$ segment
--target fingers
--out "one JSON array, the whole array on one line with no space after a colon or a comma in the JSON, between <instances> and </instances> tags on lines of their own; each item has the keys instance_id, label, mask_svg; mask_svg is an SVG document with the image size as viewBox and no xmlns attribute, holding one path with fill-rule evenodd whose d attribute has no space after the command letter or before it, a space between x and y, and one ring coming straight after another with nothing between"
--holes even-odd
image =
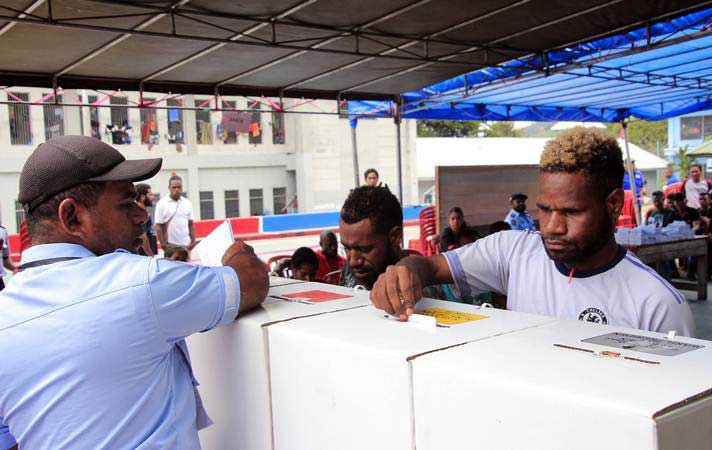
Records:
<instances>
[{"instance_id":1,"label":"fingers","mask_svg":"<svg viewBox=\"0 0 712 450\"><path fill-rule=\"evenodd\" d=\"M386 300L390 305L394 312L393 315L397 315L403 320L407 320L407 316L405 314L405 309L402 302L399 287L398 272L394 266L388 266L384 275L386 279Z\"/></svg>"},{"instance_id":2,"label":"fingers","mask_svg":"<svg viewBox=\"0 0 712 450\"><path fill-rule=\"evenodd\" d=\"M376 308L384 311L389 314L394 315L393 309L387 299L386 281L385 274L382 274L377 280L372 289L370 294L370 298L372 303Z\"/></svg>"},{"instance_id":3,"label":"fingers","mask_svg":"<svg viewBox=\"0 0 712 450\"><path fill-rule=\"evenodd\" d=\"M422 291L419 280L406 266L389 266L383 274L378 278L371 291L370 298L373 305L377 308L383 310L389 314L397 316L403 321L407 320L408 315L412 314L415 303L422 298Z\"/></svg>"}]
</instances>

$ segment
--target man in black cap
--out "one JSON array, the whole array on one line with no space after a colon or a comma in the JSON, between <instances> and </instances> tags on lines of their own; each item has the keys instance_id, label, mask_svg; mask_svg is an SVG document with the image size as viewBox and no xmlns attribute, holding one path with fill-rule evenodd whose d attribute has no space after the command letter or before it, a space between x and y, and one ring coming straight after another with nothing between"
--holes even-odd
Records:
<instances>
[{"instance_id":1,"label":"man in black cap","mask_svg":"<svg viewBox=\"0 0 712 450\"><path fill-rule=\"evenodd\" d=\"M504 220L506 222L510 225L512 230L525 230L536 231L532 217L526 211L527 207L526 204L527 196L520 192L510 195L510 204L512 208Z\"/></svg>"},{"instance_id":2,"label":"man in black cap","mask_svg":"<svg viewBox=\"0 0 712 450\"><path fill-rule=\"evenodd\" d=\"M33 246L23 253L19 272L0 294L0 356L0 446L11 447L15 438L21 449L200 448L197 430L211 423L202 407L184 338L191 334L232 322L239 313L259 305L266 296L268 281L265 269L250 247L238 240L223 256L223 267L204 267L136 255L148 214L137 203L133 182L148 179L160 170L162 159L126 160L117 150L97 139L81 136L65 136L49 140L37 148L27 160L21 174L19 199L25 208Z\"/></svg>"}]
</instances>

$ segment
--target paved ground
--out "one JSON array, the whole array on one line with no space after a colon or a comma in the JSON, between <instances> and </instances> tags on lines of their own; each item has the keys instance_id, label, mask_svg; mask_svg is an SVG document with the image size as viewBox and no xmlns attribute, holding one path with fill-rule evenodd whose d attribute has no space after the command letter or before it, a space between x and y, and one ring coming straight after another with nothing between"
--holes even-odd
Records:
<instances>
[{"instance_id":1,"label":"paved ground","mask_svg":"<svg viewBox=\"0 0 712 450\"><path fill-rule=\"evenodd\" d=\"M697 337L701 339L712 340L712 300L702 301L697 301L695 292L689 291L680 291L684 293L692 310L697 329ZM712 299L712 293L711 284L708 282L708 298Z\"/></svg>"}]
</instances>

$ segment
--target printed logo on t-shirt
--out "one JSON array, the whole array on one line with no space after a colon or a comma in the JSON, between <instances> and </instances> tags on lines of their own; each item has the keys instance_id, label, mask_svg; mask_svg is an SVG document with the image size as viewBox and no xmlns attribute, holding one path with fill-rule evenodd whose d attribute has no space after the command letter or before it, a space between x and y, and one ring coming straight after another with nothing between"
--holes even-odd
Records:
<instances>
[{"instance_id":1,"label":"printed logo on t-shirt","mask_svg":"<svg viewBox=\"0 0 712 450\"><path fill-rule=\"evenodd\" d=\"M578 318L579 320L594 323L607 324L607 318L603 311L596 308L590 307L581 312Z\"/></svg>"}]
</instances>

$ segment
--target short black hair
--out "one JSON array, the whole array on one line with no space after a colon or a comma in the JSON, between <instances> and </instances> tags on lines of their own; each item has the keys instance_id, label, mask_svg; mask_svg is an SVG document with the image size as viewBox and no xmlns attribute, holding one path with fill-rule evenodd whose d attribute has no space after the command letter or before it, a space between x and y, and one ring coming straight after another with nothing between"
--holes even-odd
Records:
<instances>
[{"instance_id":1,"label":"short black hair","mask_svg":"<svg viewBox=\"0 0 712 450\"><path fill-rule=\"evenodd\" d=\"M691 163L688 170L694 167L696 167L702 171L702 165L698 163Z\"/></svg>"},{"instance_id":2,"label":"short black hair","mask_svg":"<svg viewBox=\"0 0 712 450\"><path fill-rule=\"evenodd\" d=\"M463 217L464 217L464 214L461 208L456 206L449 209L448 214L449 215L453 213L456 213Z\"/></svg>"},{"instance_id":3,"label":"short black hair","mask_svg":"<svg viewBox=\"0 0 712 450\"><path fill-rule=\"evenodd\" d=\"M293 254L291 258L291 266L293 269L301 266L306 263L311 265L317 269L319 265L319 260L316 254L311 248L305 247L299 247Z\"/></svg>"},{"instance_id":4,"label":"short black hair","mask_svg":"<svg viewBox=\"0 0 712 450\"><path fill-rule=\"evenodd\" d=\"M138 199L142 196L146 196L151 189L151 186L145 183L139 183L135 185L136 194L136 198Z\"/></svg>"},{"instance_id":5,"label":"short black hair","mask_svg":"<svg viewBox=\"0 0 712 450\"><path fill-rule=\"evenodd\" d=\"M378 172L375 168L368 168L364 173L364 179L366 179L370 173L375 173L376 176L380 178L380 176Z\"/></svg>"},{"instance_id":6,"label":"short black hair","mask_svg":"<svg viewBox=\"0 0 712 450\"><path fill-rule=\"evenodd\" d=\"M67 198L71 198L82 205L87 208L91 208L97 205L100 196L104 191L106 183L100 182L86 182L73 187L55 195L38 205L26 216L27 220L28 233L32 238L36 238L50 231L48 227L55 227L54 222L57 218L59 205Z\"/></svg>"},{"instance_id":7,"label":"short black hair","mask_svg":"<svg viewBox=\"0 0 712 450\"><path fill-rule=\"evenodd\" d=\"M489 230L488 229L489 234L493 234L502 231L506 231L511 230L511 228L510 224L504 221L496 221L490 225Z\"/></svg>"},{"instance_id":8,"label":"short black hair","mask_svg":"<svg viewBox=\"0 0 712 450\"><path fill-rule=\"evenodd\" d=\"M169 185L170 187L171 182L175 180L180 181L182 184L182 178L180 176L176 175L172 175L169 179Z\"/></svg>"},{"instance_id":9,"label":"short black hair","mask_svg":"<svg viewBox=\"0 0 712 450\"><path fill-rule=\"evenodd\" d=\"M181 261L188 261L189 257L189 252L187 248L182 246L176 245L168 245L164 251L164 258L169 259L171 256L179 254L182 255Z\"/></svg>"},{"instance_id":10,"label":"short black hair","mask_svg":"<svg viewBox=\"0 0 712 450\"><path fill-rule=\"evenodd\" d=\"M352 190L343 205L340 214L341 220L348 224L353 224L366 219L370 220L373 233L385 236L395 227L403 227L403 215L400 203L387 187L373 186L362 186Z\"/></svg>"},{"instance_id":11,"label":"short black hair","mask_svg":"<svg viewBox=\"0 0 712 450\"><path fill-rule=\"evenodd\" d=\"M659 191L655 191L650 195L653 197L664 197L664 196L663 192L658 190Z\"/></svg>"}]
</instances>

